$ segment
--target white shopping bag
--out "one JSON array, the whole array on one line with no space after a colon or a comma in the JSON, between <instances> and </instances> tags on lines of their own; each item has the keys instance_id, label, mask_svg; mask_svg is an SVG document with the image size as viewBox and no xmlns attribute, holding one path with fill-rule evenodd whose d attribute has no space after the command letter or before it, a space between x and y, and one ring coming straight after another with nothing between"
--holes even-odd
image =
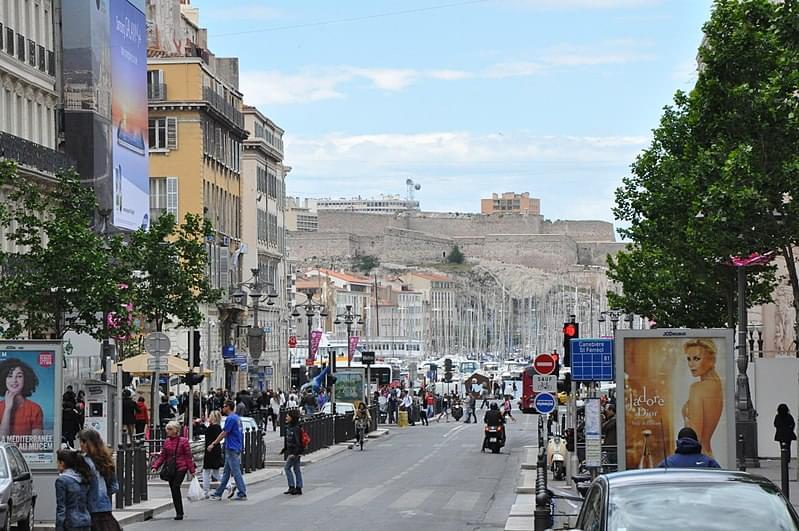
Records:
<instances>
[{"instance_id":1,"label":"white shopping bag","mask_svg":"<svg viewBox=\"0 0 799 531\"><path fill-rule=\"evenodd\" d=\"M204 496L202 489L198 480L196 476L192 480L189 487L187 496L188 500L193 502L202 500Z\"/></svg>"}]
</instances>

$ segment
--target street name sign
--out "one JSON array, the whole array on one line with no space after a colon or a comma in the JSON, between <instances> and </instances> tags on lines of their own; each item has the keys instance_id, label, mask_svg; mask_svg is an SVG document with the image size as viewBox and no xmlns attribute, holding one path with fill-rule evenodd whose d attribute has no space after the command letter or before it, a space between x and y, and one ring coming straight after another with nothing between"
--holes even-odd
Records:
<instances>
[{"instance_id":1,"label":"street name sign","mask_svg":"<svg viewBox=\"0 0 799 531\"><path fill-rule=\"evenodd\" d=\"M571 339L571 376L573 381L615 381L614 368L613 339L606 339L597 338L593 339Z\"/></svg>"},{"instance_id":2,"label":"street name sign","mask_svg":"<svg viewBox=\"0 0 799 531\"><path fill-rule=\"evenodd\" d=\"M534 402L534 406L536 410L539 414L546 414L550 413L556 409L557 405L557 401L554 395L549 393L540 393L535 395Z\"/></svg>"},{"instance_id":3,"label":"street name sign","mask_svg":"<svg viewBox=\"0 0 799 531\"><path fill-rule=\"evenodd\" d=\"M155 371L164 372L168 371L169 365L167 357L150 357L147 361L147 366L149 371Z\"/></svg>"},{"instance_id":4,"label":"street name sign","mask_svg":"<svg viewBox=\"0 0 799 531\"><path fill-rule=\"evenodd\" d=\"M554 375L543 375L537 374L533 376L533 391L536 393L557 393L557 377Z\"/></svg>"}]
</instances>

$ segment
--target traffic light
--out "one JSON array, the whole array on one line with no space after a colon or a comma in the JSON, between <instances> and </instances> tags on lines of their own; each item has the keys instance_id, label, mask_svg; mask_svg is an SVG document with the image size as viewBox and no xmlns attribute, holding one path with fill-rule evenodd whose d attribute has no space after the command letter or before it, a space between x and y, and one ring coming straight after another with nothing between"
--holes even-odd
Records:
<instances>
[{"instance_id":1,"label":"traffic light","mask_svg":"<svg viewBox=\"0 0 799 531\"><path fill-rule=\"evenodd\" d=\"M451 382L452 378L452 374L453 366L452 361L450 358L446 358L445 361L444 365L445 371L445 380L447 383Z\"/></svg>"},{"instance_id":2,"label":"traffic light","mask_svg":"<svg viewBox=\"0 0 799 531\"><path fill-rule=\"evenodd\" d=\"M579 338L579 323L575 322L565 322L563 328L563 345L564 349L563 366L567 367L571 367L571 345L570 340Z\"/></svg>"},{"instance_id":3,"label":"traffic light","mask_svg":"<svg viewBox=\"0 0 799 531\"><path fill-rule=\"evenodd\" d=\"M201 334L199 330L193 330L193 341L192 348L193 346L192 357L192 367L199 367L201 364Z\"/></svg>"},{"instance_id":4,"label":"traffic light","mask_svg":"<svg viewBox=\"0 0 799 531\"><path fill-rule=\"evenodd\" d=\"M204 374L188 373L182 379L184 383L190 387L200 384L204 379Z\"/></svg>"}]
</instances>

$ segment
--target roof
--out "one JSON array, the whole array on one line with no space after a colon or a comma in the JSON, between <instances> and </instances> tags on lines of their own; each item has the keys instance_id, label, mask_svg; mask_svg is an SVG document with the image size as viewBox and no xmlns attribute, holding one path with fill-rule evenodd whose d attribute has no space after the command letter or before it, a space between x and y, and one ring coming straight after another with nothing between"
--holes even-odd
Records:
<instances>
[{"instance_id":1,"label":"roof","mask_svg":"<svg viewBox=\"0 0 799 531\"><path fill-rule=\"evenodd\" d=\"M295 285L297 289L318 289L321 287L318 279L309 279L299 278L295 280Z\"/></svg>"},{"instance_id":2,"label":"roof","mask_svg":"<svg viewBox=\"0 0 799 531\"><path fill-rule=\"evenodd\" d=\"M362 276L348 273L340 272L322 268L318 268L310 271L317 271L321 274L328 276L337 278L345 281L350 283L371 285L372 281L369 277Z\"/></svg>"},{"instance_id":3,"label":"roof","mask_svg":"<svg viewBox=\"0 0 799 531\"><path fill-rule=\"evenodd\" d=\"M435 281L449 281L451 280L449 276L441 274L424 272L412 272L409 274L426 280Z\"/></svg>"},{"instance_id":4,"label":"roof","mask_svg":"<svg viewBox=\"0 0 799 531\"><path fill-rule=\"evenodd\" d=\"M632 470L612 473L602 476L611 487L630 486L661 483L701 483L735 481L763 485L774 485L764 477L743 472L717 469L676 469L656 468L654 469Z\"/></svg>"}]
</instances>

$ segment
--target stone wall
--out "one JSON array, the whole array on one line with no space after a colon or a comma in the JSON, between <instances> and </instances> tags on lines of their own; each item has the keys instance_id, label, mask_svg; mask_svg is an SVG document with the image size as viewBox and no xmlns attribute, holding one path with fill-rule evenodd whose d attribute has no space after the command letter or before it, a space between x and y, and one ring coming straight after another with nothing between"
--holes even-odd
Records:
<instances>
[{"instance_id":1,"label":"stone wall","mask_svg":"<svg viewBox=\"0 0 799 531\"><path fill-rule=\"evenodd\" d=\"M416 231L394 228L387 228L384 236L381 256L382 260L393 263L410 264L430 263L442 260L445 254L449 253L453 245L453 240L449 238L444 238Z\"/></svg>"},{"instance_id":2,"label":"stone wall","mask_svg":"<svg viewBox=\"0 0 799 531\"><path fill-rule=\"evenodd\" d=\"M619 251L624 250L627 244L619 242L577 242L578 256L578 263L584 265L590 265L607 267L607 256L615 256Z\"/></svg>"},{"instance_id":3,"label":"stone wall","mask_svg":"<svg viewBox=\"0 0 799 531\"><path fill-rule=\"evenodd\" d=\"M329 257L347 257L356 254L360 247L359 238L351 234L343 233L297 232L289 231L287 235L287 248L290 259L303 261Z\"/></svg>"}]
</instances>

